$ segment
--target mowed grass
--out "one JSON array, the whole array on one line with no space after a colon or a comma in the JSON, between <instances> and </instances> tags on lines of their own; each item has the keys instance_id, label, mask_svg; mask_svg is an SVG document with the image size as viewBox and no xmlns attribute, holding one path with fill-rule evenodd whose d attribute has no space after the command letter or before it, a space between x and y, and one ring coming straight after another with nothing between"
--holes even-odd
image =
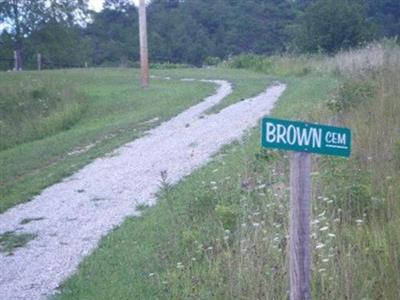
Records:
<instances>
[{"instance_id":1,"label":"mowed grass","mask_svg":"<svg viewBox=\"0 0 400 300\"><path fill-rule=\"evenodd\" d=\"M233 93L222 101L222 102L211 108L207 113L216 113L225 107L235 103L236 102L255 96L267 89L271 83L277 79L278 76L254 72L247 70L235 70L221 66L217 68L215 67L196 69L182 69L158 70L154 73L160 76L167 76L175 79L180 78L207 79L215 80L215 79L231 81L233 88Z\"/></svg>"},{"instance_id":2,"label":"mowed grass","mask_svg":"<svg viewBox=\"0 0 400 300\"><path fill-rule=\"evenodd\" d=\"M184 82L173 80L152 79L150 88L145 90L139 87L138 70L120 69L90 69L78 70L8 73L0 73L0 109L0 134L1 138L0 157L0 212L29 199L44 188L71 174L95 158L106 154L121 145L143 135L145 131L159 124L214 93L215 85L202 82ZM223 78L231 81L235 86L234 92L225 105L262 91L271 83L271 77L244 71L210 69L199 72L195 69L184 69L180 70L158 70L152 73L159 76L173 75L175 79L187 77L198 78ZM251 74L253 81L244 81Z\"/></svg>"}]
</instances>

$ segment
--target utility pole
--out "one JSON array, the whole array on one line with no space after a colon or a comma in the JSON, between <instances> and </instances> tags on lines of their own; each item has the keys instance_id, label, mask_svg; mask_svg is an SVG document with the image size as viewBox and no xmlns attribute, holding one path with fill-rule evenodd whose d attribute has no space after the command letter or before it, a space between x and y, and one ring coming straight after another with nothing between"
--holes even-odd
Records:
<instances>
[{"instance_id":1,"label":"utility pole","mask_svg":"<svg viewBox=\"0 0 400 300\"><path fill-rule=\"evenodd\" d=\"M147 88L149 84L149 68L148 49L147 28L146 5L145 0L139 0L139 26L140 44L141 76L141 84L143 88Z\"/></svg>"}]
</instances>

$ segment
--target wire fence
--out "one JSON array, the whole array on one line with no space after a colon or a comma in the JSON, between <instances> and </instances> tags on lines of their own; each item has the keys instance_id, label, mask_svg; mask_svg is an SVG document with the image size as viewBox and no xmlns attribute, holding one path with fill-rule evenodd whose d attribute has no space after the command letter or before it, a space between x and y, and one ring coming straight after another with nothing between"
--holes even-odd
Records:
<instances>
[{"instance_id":1,"label":"wire fence","mask_svg":"<svg viewBox=\"0 0 400 300\"><path fill-rule=\"evenodd\" d=\"M26 65L28 70L32 70L53 69L58 69L79 68L83 68L88 67L88 63L87 62L83 62L79 64L77 64L66 62L57 62L51 59L49 59L43 56L41 56L39 60L37 56L36 59L34 59L27 60L28 62ZM0 57L0 62L7 63L9 64L6 67L3 63L3 69L15 69L15 58Z\"/></svg>"}]
</instances>

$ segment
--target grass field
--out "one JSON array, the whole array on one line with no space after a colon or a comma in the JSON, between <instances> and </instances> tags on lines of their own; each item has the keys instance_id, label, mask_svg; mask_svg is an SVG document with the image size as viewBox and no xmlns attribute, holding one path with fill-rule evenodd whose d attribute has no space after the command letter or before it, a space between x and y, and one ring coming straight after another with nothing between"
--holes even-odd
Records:
<instances>
[{"instance_id":1,"label":"grass field","mask_svg":"<svg viewBox=\"0 0 400 300\"><path fill-rule=\"evenodd\" d=\"M288 157L286 153L261 150L258 129L248 133L244 140L226 147L215 158L214 162L196 172L172 188L164 183L157 206L149 208L144 207L142 216L129 219L102 241L98 249L82 263L77 274L63 284L58 300L77 299L288 299L287 255L288 211ZM306 72L292 72L297 76L287 76L297 64L287 64L287 59L296 63L295 58L278 58L276 66L288 84L288 88L272 114L277 117L304 119L349 126L354 132L354 152L350 159L315 157L313 172L313 213L312 220L313 272L312 291L314 299L397 299L400 285L400 229L399 175L400 161L399 86L400 52L399 48L381 47L384 59L371 68L364 68L363 59L370 54L371 49L342 53L338 57L306 61L302 57L300 65L310 69ZM348 65L343 65L343 57L347 57Z\"/></svg>"},{"instance_id":2,"label":"grass field","mask_svg":"<svg viewBox=\"0 0 400 300\"><path fill-rule=\"evenodd\" d=\"M60 180L83 166L95 158L108 153L113 149L142 135L146 131L214 93L215 88L212 84L199 82L185 82L156 79L152 80L150 88L146 90L139 88L138 70L118 69L79 70L9 73L0 73L0 163L1 167L0 182L0 212L17 204L28 200L47 186ZM265 89L272 80L269 76L243 70L228 70L213 69L198 71L196 68L179 70L157 71L153 75L164 76L172 76L176 79L189 77L200 78L222 78L232 81L236 89L224 105L252 95Z\"/></svg>"},{"instance_id":3,"label":"grass field","mask_svg":"<svg viewBox=\"0 0 400 300\"><path fill-rule=\"evenodd\" d=\"M276 78L289 85L273 112L273 116L335 124L350 127L353 132L353 153L350 159L315 156L313 160L312 266L313 274L312 287L313 299L398 299L400 283L400 107L400 50L398 46L377 44L363 49L340 53L334 57L240 57L226 63L224 68L204 69L156 70L156 76L227 79L234 83L235 93L209 113L259 92ZM93 299L288 299L287 263L289 194L288 180L288 153L260 149L259 132L257 128L248 133L244 139L226 147L215 157L214 161L172 187L161 181L162 188L157 205L153 207L141 206L142 215L127 220L102 240L97 250L81 263L78 272L64 283L56 300ZM49 103L52 112L79 107L80 118L50 131L38 135L33 131L26 130L27 140L1 151L0 159L5 171L2 175L2 210L22 201L93 159L142 134L148 128L188 107L213 91L209 84L154 80L152 88L144 92L131 85L132 75L129 70L66 71L43 72L49 82L62 76L75 87L70 92L76 95L70 107ZM163 97L170 102L159 110L149 101ZM161 119L151 125L142 123L156 117ZM15 78L9 77L7 86L15 84ZM20 246L25 242L21 239L13 243ZM166 87L171 93L164 97ZM29 76L25 73L11 76Z\"/></svg>"}]
</instances>

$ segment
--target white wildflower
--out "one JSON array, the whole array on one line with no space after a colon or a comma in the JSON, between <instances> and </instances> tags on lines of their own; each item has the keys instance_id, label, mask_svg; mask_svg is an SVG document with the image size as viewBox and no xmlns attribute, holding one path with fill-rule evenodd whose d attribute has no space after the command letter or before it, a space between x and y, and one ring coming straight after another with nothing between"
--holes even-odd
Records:
<instances>
[{"instance_id":1,"label":"white wildflower","mask_svg":"<svg viewBox=\"0 0 400 300\"><path fill-rule=\"evenodd\" d=\"M362 225L364 221L362 219L358 219L355 221L357 224L358 225Z\"/></svg>"}]
</instances>

